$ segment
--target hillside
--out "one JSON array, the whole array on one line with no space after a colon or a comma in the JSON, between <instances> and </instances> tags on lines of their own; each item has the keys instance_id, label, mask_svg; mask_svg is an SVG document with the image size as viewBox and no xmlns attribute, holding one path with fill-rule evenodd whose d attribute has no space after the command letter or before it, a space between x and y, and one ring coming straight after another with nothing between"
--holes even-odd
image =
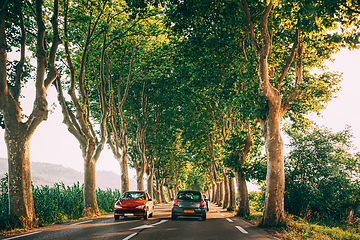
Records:
<instances>
[{"instance_id":1,"label":"hillside","mask_svg":"<svg viewBox=\"0 0 360 240\"><path fill-rule=\"evenodd\" d=\"M83 183L83 173L82 173L71 168L56 164L36 162L31 162L31 177L34 185L38 186L45 185L51 186L56 183L63 182L66 186L70 186L77 182ZM105 189L109 188L114 189L120 189L120 176L114 172L108 171L96 171L96 187L98 188ZM8 167L6 158L0 158L0 179L4 176L7 171ZM136 190L136 183L134 179L130 179L130 190Z\"/></svg>"}]
</instances>

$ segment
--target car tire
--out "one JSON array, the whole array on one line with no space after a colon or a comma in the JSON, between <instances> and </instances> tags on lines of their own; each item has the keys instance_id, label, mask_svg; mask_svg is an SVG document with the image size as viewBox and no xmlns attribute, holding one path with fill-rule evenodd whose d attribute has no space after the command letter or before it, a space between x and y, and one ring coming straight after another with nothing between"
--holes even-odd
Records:
<instances>
[{"instance_id":1,"label":"car tire","mask_svg":"<svg viewBox=\"0 0 360 240\"><path fill-rule=\"evenodd\" d=\"M148 211L146 211L144 217L145 220L149 219L148 218Z\"/></svg>"},{"instance_id":2,"label":"car tire","mask_svg":"<svg viewBox=\"0 0 360 240\"><path fill-rule=\"evenodd\" d=\"M202 216L202 221L206 221L206 214Z\"/></svg>"},{"instance_id":3,"label":"car tire","mask_svg":"<svg viewBox=\"0 0 360 240\"><path fill-rule=\"evenodd\" d=\"M172 220L176 220L177 218L177 216L173 214L172 214L171 218Z\"/></svg>"},{"instance_id":4,"label":"car tire","mask_svg":"<svg viewBox=\"0 0 360 240\"><path fill-rule=\"evenodd\" d=\"M120 215L119 217L119 215L114 215L114 219L117 220L119 220Z\"/></svg>"},{"instance_id":5,"label":"car tire","mask_svg":"<svg viewBox=\"0 0 360 240\"><path fill-rule=\"evenodd\" d=\"M153 206L152 211L149 215L149 217L153 217L154 213L154 208Z\"/></svg>"}]
</instances>

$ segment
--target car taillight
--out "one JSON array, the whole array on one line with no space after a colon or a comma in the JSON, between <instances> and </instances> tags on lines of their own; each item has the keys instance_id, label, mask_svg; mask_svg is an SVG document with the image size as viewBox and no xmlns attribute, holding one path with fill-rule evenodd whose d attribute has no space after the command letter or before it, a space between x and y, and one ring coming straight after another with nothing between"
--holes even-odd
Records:
<instances>
[{"instance_id":1,"label":"car taillight","mask_svg":"<svg viewBox=\"0 0 360 240\"><path fill-rule=\"evenodd\" d=\"M174 198L173 205L177 205L178 207L178 201L179 200L175 199Z\"/></svg>"},{"instance_id":2,"label":"car taillight","mask_svg":"<svg viewBox=\"0 0 360 240\"><path fill-rule=\"evenodd\" d=\"M200 206L202 206L206 205L206 202L203 200L201 200Z\"/></svg>"}]
</instances>

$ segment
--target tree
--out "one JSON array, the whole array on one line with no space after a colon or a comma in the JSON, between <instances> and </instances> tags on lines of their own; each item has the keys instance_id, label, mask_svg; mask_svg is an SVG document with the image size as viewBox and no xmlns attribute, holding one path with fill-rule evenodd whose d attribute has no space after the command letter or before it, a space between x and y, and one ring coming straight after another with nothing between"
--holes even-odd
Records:
<instances>
[{"instance_id":1,"label":"tree","mask_svg":"<svg viewBox=\"0 0 360 240\"><path fill-rule=\"evenodd\" d=\"M35 5L36 29L38 33L33 33L36 37L36 57L37 61L35 81L35 87L36 95L32 112L25 121L22 120L20 103L21 89L24 83L23 75L24 71L26 39L26 31L31 32L30 28L26 29L24 18L32 22L31 16L27 16L25 8L30 7L29 3L21 1L2 1L0 5L0 111L2 114L5 127L5 140L8 152L9 176L9 191L10 213L24 218L26 223L32 225L35 220L35 214L31 184L29 153L29 142L32 135L41 122L47 119L48 109L47 110L46 92L47 88L51 85L58 75L55 65L56 54L60 40L58 30L58 0L55 0L52 11L53 15L51 19L52 27L52 37L51 48L47 50L46 30L43 13L43 0L36 0ZM19 46L20 54L20 59L16 65L15 69L7 69L7 54L8 42L10 42L10 47ZM16 33L12 39L10 33L14 32ZM16 31L20 30L20 34ZM14 74L10 74L12 70Z\"/></svg>"},{"instance_id":2,"label":"tree","mask_svg":"<svg viewBox=\"0 0 360 240\"><path fill-rule=\"evenodd\" d=\"M357 214L356 210L359 206L360 192L359 181L358 177L360 173L360 162L359 153L354 153L353 149L351 128L347 127L342 131L338 132L334 132L324 127L313 126L309 129L300 129L289 126L286 131L290 138L290 151L286 158L285 165L286 184L285 197L285 209L290 213L300 216L305 216L309 209L314 217L332 219L341 219L345 220L350 212Z\"/></svg>"},{"instance_id":3,"label":"tree","mask_svg":"<svg viewBox=\"0 0 360 240\"><path fill-rule=\"evenodd\" d=\"M106 97L107 83L104 70L107 41L107 34L103 29L99 29L99 23L106 20L101 19L104 15L108 1L104 0L93 5L91 1L89 5L76 5L71 8L69 1L64 1L64 43L65 51L63 54L66 59L70 84L68 92L71 98L71 102L66 102L63 92L63 84L59 77L56 83L56 87L58 94L58 99L62 109L64 122L67 126L69 131L79 142L84 162L84 211L86 216L98 215L99 211L96 198L95 178L96 164L104 147L106 140L106 122L109 109L108 101ZM99 138L94 128L95 124L91 123L91 113L89 97L92 92L97 92L101 111L99 125L100 125ZM88 55L90 48L97 49L100 35L103 41L100 40L101 57L96 68L95 63L90 65ZM85 21L69 21L69 17L75 19L80 15L85 17ZM79 39L77 36L85 37ZM75 91L78 86L78 92Z\"/></svg>"},{"instance_id":4,"label":"tree","mask_svg":"<svg viewBox=\"0 0 360 240\"><path fill-rule=\"evenodd\" d=\"M298 10L294 7L298 4L294 2L275 5L270 1L264 4L260 2L243 0L239 4L246 20L247 32L250 43L256 55L259 67L259 95L266 98L267 102L264 116L259 120L264 131L265 146L268 163L267 186L262 224L266 226L273 226L280 222L284 215L284 194L285 182L283 152L283 143L280 131L280 122L287 112L293 110L292 103L298 102L305 90L310 88L304 80L304 67L311 68L315 61L319 64L333 52L337 51L337 47L333 47L324 50L321 55L312 56L312 62L306 59L311 48L316 50L323 49L326 40L336 46L336 40L330 35L326 35L326 30L334 26L335 20L324 17L321 25L310 25L308 20L312 19L313 3L309 1L310 7L300 4ZM292 24L287 28L283 28L284 21L278 21L275 19L287 19ZM309 46L308 42L312 39L322 40L316 45ZM255 10L261 12L260 19L254 15ZM281 13L286 13L287 17L282 17ZM273 39L283 39L274 43ZM332 95L330 86L328 94ZM280 50L286 46L288 50ZM271 51L278 53L269 55ZM284 39L294 39L288 42ZM319 100L316 104L321 105Z\"/></svg>"}]
</instances>

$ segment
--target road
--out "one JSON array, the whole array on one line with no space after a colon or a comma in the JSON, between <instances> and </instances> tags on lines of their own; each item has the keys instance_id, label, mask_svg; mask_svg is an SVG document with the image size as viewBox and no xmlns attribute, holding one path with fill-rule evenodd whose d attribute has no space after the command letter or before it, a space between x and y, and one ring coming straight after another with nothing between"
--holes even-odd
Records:
<instances>
[{"instance_id":1,"label":"road","mask_svg":"<svg viewBox=\"0 0 360 240\"><path fill-rule=\"evenodd\" d=\"M258 227L252 225L214 205L210 202L210 210L207 214L207 221L201 221L201 218L183 218L181 217L176 220L171 220L171 204L159 205L155 207L154 217L145 220L140 218L120 218L120 220L115 221L112 215L105 216L74 222L63 224L58 224L35 229L26 233L15 235L0 237L0 239L8 240L12 239L27 240L33 239L40 240L56 239L67 240L98 239L148 240L177 240L192 239L196 240L205 239L224 239L228 240L233 239L256 239L260 240L271 239L277 239Z\"/></svg>"}]
</instances>

